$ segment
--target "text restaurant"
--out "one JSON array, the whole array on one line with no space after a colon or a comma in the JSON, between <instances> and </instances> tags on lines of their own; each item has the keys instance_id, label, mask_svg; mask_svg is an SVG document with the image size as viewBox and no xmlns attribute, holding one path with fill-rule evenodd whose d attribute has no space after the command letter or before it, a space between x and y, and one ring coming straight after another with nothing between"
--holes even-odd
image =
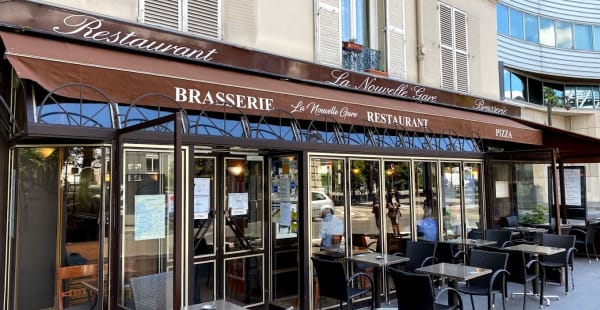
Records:
<instances>
[{"instance_id":1,"label":"text restaurant","mask_svg":"<svg viewBox=\"0 0 600 310\"><path fill-rule=\"evenodd\" d=\"M189 305L220 300L245 308L317 308L319 304L334 305L336 301L319 296L311 257L345 257L366 251L387 253L404 252L407 240L443 240L481 236L486 228L499 226L502 217L515 213L514 180L523 177L521 166L543 167L547 191L556 197L551 206L554 224L564 216L558 167L570 162L595 162L598 158L578 155L600 154L598 140L521 120L519 106L274 55L227 44L36 3L0 1L0 119L1 128L0 195L2 215L2 285L4 309L61 309L91 302L103 309L181 309ZM352 268L369 273L374 271L356 263Z\"/></svg>"}]
</instances>

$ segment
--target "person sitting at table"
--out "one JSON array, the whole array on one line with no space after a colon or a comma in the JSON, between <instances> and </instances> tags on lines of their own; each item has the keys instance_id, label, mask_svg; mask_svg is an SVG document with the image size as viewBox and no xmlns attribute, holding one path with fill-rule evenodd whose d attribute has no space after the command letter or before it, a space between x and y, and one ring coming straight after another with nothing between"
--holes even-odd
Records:
<instances>
[{"instance_id":1,"label":"person sitting at table","mask_svg":"<svg viewBox=\"0 0 600 310\"><path fill-rule=\"evenodd\" d=\"M324 207L321 211L321 218L322 218L320 234L321 236L321 247L324 248L339 247L341 242L341 238L344 230L342 221L337 217L334 216L334 210L330 207Z\"/></svg>"},{"instance_id":2,"label":"person sitting at table","mask_svg":"<svg viewBox=\"0 0 600 310\"><path fill-rule=\"evenodd\" d=\"M431 241L437 241L438 237L438 227L436 220L432 218L432 211L430 207L424 206L424 214L423 218L417 222L417 235L424 240Z\"/></svg>"}]
</instances>

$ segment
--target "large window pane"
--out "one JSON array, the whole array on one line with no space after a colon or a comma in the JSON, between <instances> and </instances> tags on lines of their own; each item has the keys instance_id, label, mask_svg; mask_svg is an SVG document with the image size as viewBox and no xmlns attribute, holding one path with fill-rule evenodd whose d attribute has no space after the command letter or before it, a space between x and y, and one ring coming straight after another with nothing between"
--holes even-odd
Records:
<instances>
[{"instance_id":1,"label":"large window pane","mask_svg":"<svg viewBox=\"0 0 600 310\"><path fill-rule=\"evenodd\" d=\"M437 163L433 162L415 162L414 167L416 178L416 184L415 201L416 207L414 211L417 219L417 236L419 240L437 241L439 238L439 213L438 192Z\"/></svg>"},{"instance_id":2,"label":"large window pane","mask_svg":"<svg viewBox=\"0 0 600 310\"><path fill-rule=\"evenodd\" d=\"M350 0L342 0L341 3L341 23L342 37L342 41L350 41L351 37L351 24L350 11L351 13L350 6Z\"/></svg>"},{"instance_id":3,"label":"large window pane","mask_svg":"<svg viewBox=\"0 0 600 310\"><path fill-rule=\"evenodd\" d=\"M481 173L481 163L464 163L464 194L465 218L466 236L470 238L478 237L481 230L481 206L482 202L481 189L481 183L480 179Z\"/></svg>"},{"instance_id":4,"label":"large window pane","mask_svg":"<svg viewBox=\"0 0 600 310\"><path fill-rule=\"evenodd\" d=\"M596 51L600 51L600 26L594 26L594 50Z\"/></svg>"},{"instance_id":5,"label":"large window pane","mask_svg":"<svg viewBox=\"0 0 600 310\"><path fill-rule=\"evenodd\" d=\"M310 188L311 192L310 199L313 216L312 235L313 245L318 248L312 250L318 252L319 248L332 251L344 252L345 247L345 214L344 210L345 202L344 197L345 193L344 189L345 185L344 175L345 175L344 161L340 159L315 158L311 160Z\"/></svg>"},{"instance_id":6,"label":"large window pane","mask_svg":"<svg viewBox=\"0 0 600 310\"><path fill-rule=\"evenodd\" d=\"M387 219L386 220L387 251L390 253L399 252L405 252L405 244L406 240L410 239L411 234L410 223L410 166L408 162L392 161L385 161L385 201Z\"/></svg>"},{"instance_id":7,"label":"large window pane","mask_svg":"<svg viewBox=\"0 0 600 310\"><path fill-rule=\"evenodd\" d=\"M523 39L523 13L517 10L515 10L511 8L510 11L510 35L515 38L522 39Z\"/></svg>"},{"instance_id":8,"label":"large window pane","mask_svg":"<svg viewBox=\"0 0 600 310\"><path fill-rule=\"evenodd\" d=\"M539 104L543 104L543 85L541 80L534 79L532 78L528 78L527 81L528 85L527 89L528 97L528 101L531 103Z\"/></svg>"},{"instance_id":9,"label":"large window pane","mask_svg":"<svg viewBox=\"0 0 600 310\"><path fill-rule=\"evenodd\" d=\"M574 34L574 49L591 50L592 48L592 26L590 25L574 24L573 28Z\"/></svg>"},{"instance_id":10,"label":"large window pane","mask_svg":"<svg viewBox=\"0 0 600 310\"><path fill-rule=\"evenodd\" d=\"M498 33L506 35L510 34L509 33L509 24L508 13L508 9L505 5L497 4L497 23Z\"/></svg>"},{"instance_id":11,"label":"large window pane","mask_svg":"<svg viewBox=\"0 0 600 310\"><path fill-rule=\"evenodd\" d=\"M572 28L572 24L570 23L565 22L561 21L556 21L556 46L560 48L567 48L569 49L573 47Z\"/></svg>"},{"instance_id":12,"label":"large window pane","mask_svg":"<svg viewBox=\"0 0 600 310\"><path fill-rule=\"evenodd\" d=\"M445 163L441 163L442 179L442 184L443 238L445 240L461 238L463 234L462 224L461 193L461 176L460 163L457 162Z\"/></svg>"},{"instance_id":13,"label":"large window pane","mask_svg":"<svg viewBox=\"0 0 600 310\"><path fill-rule=\"evenodd\" d=\"M535 43L539 43L539 32L538 17L529 14L525 14L525 40Z\"/></svg>"},{"instance_id":14,"label":"large window pane","mask_svg":"<svg viewBox=\"0 0 600 310\"><path fill-rule=\"evenodd\" d=\"M505 69L503 71L503 77L504 97L506 98L512 98L511 91L511 72Z\"/></svg>"},{"instance_id":15,"label":"large window pane","mask_svg":"<svg viewBox=\"0 0 600 310\"><path fill-rule=\"evenodd\" d=\"M554 21L550 19L542 18L540 20L540 43L546 45L551 46L555 46L556 42L555 40Z\"/></svg>"},{"instance_id":16,"label":"large window pane","mask_svg":"<svg viewBox=\"0 0 600 310\"><path fill-rule=\"evenodd\" d=\"M544 88L544 102L550 102L552 105L562 107L564 103L564 84L548 83L544 83L543 90Z\"/></svg>"},{"instance_id":17,"label":"large window pane","mask_svg":"<svg viewBox=\"0 0 600 310\"><path fill-rule=\"evenodd\" d=\"M510 77L511 85L511 97L512 99L521 100L526 100L527 96L526 81L526 77L512 73L511 74L511 79Z\"/></svg>"},{"instance_id":18,"label":"large window pane","mask_svg":"<svg viewBox=\"0 0 600 310\"><path fill-rule=\"evenodd\" d=\"M352 241L353 249L363 250L369 248L376 251L376 244L378 240L381 216L385 210L381 210L379 176L379 161L371 160L352 160L350 163L350 175L351 203L350 210L353 215L351 219L352 225Z\"/></svg>"}]
</instances>

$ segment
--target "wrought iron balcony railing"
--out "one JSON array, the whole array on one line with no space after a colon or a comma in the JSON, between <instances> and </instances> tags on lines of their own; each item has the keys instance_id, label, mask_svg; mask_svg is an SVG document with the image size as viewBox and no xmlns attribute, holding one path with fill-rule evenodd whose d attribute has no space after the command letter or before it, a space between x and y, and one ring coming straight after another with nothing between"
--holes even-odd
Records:
<instances>
[{"instance_id":1,"label":"wrought iron balcony railing","mask_svg":"<svg viewBox=\"0 0 600 310\"><path fill-rule=\"evenodd\" d=\"M363 47L361 50L353 49L342 49L342 67L349 70L363 72L368 69L372 69L382 71L381 60L381 52L378 50Z\"/></svg>"}]
</instances>

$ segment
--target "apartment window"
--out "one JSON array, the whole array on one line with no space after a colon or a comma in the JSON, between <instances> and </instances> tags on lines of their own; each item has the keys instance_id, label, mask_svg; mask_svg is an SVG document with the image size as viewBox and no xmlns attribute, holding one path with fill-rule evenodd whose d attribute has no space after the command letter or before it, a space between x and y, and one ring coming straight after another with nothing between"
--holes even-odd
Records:
<instances>
[{"instance_id":1,"label":"apartment window","mask_svg":"<svg viewBox=\"0 0 600 310\"><path fill-rule=\"evenodd\" d=\"M510 35L515 38L519 39L523 39L523 13L520 11L511 8L509 11L510 13Z\"/></svg>"},{"instance_id":2,"label":"apartment window","mask_svg":"<svg viewBox=\"0 0 600 310\"><path fill-rule=\"evenodd\" d=\"M546 45L551 46L555 46L555 40L554 21L550 19L545 18L541 18L540 21L540 43Z\"/></svg>"},{"instance_id":3,"label":"apartment window","mask_svg":"<svg viewBox=\"0 0 600 310\"><path fill-rule=\"evenodd\" d=\"M509 24L508 9L505 5L497 4L497 23L498 33L505 35L509 35Z\"/></svg>"},{"instance_id":4,"label":"apartment window","mask_svg":"<svg viewBox=\"0 0 600 310\"><path fill-rule=\"evenodd\" d=\"M556 47L570 49L573 47L572 24L567 22L561 21L555 21L556 33Z\"/></svg>"},{"instance_id":5,"label":"apartment window","mask_svg":"<svg viewBox=\"0 0 600 310\"><path fill-rule=\"evenodd\" d=\"M584 50L592 50L592 25L574 24L573 26L574 48Z\"/></svg>"},{"instance_id":6,"label":"apartment window","mask_svg":"<svg viewBox=\"0 0 600 310\"><path fill-rule=\"evenodd\" d=\"M369 24L368 15L368 5L367 0L342 0L341 14L342 26L342 41L347 42L351 41L363 45L369 45L369 33L368 28Z\"/></svg>"},{"instance_id":7,"label":"apartment window","mask_svg":"<svg viewBox=\"0 0 600 310\"><path fill-rule=\"evenodd\" d=\"M220 19L220 0L140 0L139 5L139 21L142 23L159 27L201 35L214 38L221 38Z\"/></svg>"},{"instance_id":8,"label":"apartment window","mask_svg":"<svg viewBox=\"0 0 600 310\"><path fill-rule=\"evenodd\" d=\"M594 26L594 39L593 41L594 51L600 51L600 26Z\"/></svg>"},{"instance_id":9,"label":"apartment window","mask_svg":"<svg viewBox=\"0 0 600 310\"><path fill-rule=\"evenodd\" d=\"M439 6L440 32L441 54L441 88L464 92L469 92L469 87L467 33L467 17L465 13L447 5L440 3Z\"/></svg>"},{"instance_id":10,"label":"apartment window","mask_svg":"<svg viewBox=\"0 0 600 310\"><path fill-rule=\"evenodd\" d=\"M527 14L524 15L525 28L524 32L525 38L525 40L531 42L535 43L539 43L539 30L538 17L533 15Z\"/></svg>"}]
</instances>

